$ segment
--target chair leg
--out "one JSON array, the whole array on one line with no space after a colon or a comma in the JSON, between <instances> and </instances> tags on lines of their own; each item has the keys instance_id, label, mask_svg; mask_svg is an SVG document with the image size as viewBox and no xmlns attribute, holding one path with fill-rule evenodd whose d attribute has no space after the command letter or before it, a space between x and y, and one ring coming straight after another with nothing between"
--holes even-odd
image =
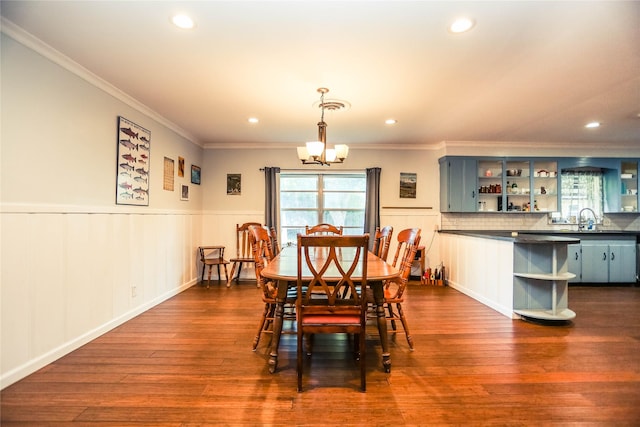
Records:
<instances>
[{"instance_id":1,"label":"chair leg","mask_svg":"<svg viewBox=\"0 0 640 427\"><path fill-rule=\"evenodd\" d=\"M403 311L400 303L396 303L398 314L402 323L410 350L413 350L414 348L413 344L413 340L410 334L408 327L407 321Z\"/></svg>"},{"instance_id":2,"label":"chair leg","mask_svg":"<svg viewBox=\"0 0 640 427\"><path fill-rule=\"evenodd\" d=\"M359 334L359 361L360 365L361 385L361 391L366 393L366 335L363 330L363 332Z\"/></svg>"},{"instance_id":3,"label":"chair leg","mask_svg":"<svg viewBox=\"0 0 640 427\"><path fill-rule=\"evenodd\" d=\"M238 262L233 262L230 276L227 277L227 285L225 286L229 287L231 286L231 282L232 282L235 271L237 267Z\"/></svg>"},{"instance_id":4,"label":"chair leg","mask_svg":"<svg viewBox=\"0 0 640 427\"><path fill-rule=\"evenodd\" d=\"M261 335L265 329L265 325L267 322L267 318L269 314L269 312L273 310L272 304L267 303L266 302L260 323L260 324L256 337L254 338L253 345L253 351L255 351L256 350L260 340L261 336Z\"/></svg>"},{"instance_id":5,"label":"chair leg","mask_svg":"<svg viewBox=\"0 0 640 427\"><path fill-rule=\"evenodd\" d=\"M297 391L302 392L302 386L303 364L303 334L298 330L297 337Z\"/></svg>"},{"instance_id":6,"label":"chair leg","mask_svg":"<svg viewBox=\"0 0 640 427\"><path fill-rule=\"evenodd\" d=\"M211 288L210 287L210 283L212 270L212 265L209 265L208 268L207 289Z\"/></svg>"},{"instance_id":7,"label":"chair leg","mask_svg":"<svg viewBox=\"0 0 640 427\"><path fill-rule=\"evenodd\" d=\"M201 283L205 282L204 281L205 269L206 266L203 262L202 270L201 279Z\"/></svg>"},{"instance_id":8,"label":"chair leg","mask_svg":"<svg viewBox=\"0 0 640 427\"><path fill-rule=\"evenodd\" d=\"M392 304L388 303L386 304L389 315L391 326L393 331L396 331L397 329L396 325L395 318L396 317L393 310Z\"/></svg>"}]
</instances>

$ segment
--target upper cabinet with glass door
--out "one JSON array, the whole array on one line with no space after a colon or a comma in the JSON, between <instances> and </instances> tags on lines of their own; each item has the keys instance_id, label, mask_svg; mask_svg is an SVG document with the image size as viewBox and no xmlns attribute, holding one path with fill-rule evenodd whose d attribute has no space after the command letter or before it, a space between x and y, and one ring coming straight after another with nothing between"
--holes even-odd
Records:
<instances>
[{"instance_id":1,"label":"upper cabinet with glass door","mask_svg":"<svg viewBox=\"0 0 640 427\"><path fill-rule=\"evenodd\" d=\"M497 212L504 211L503 202L503 160L489 159L491 160L478 160L478 201L477 212Z\"/></svg>"},{"instance_id":2,"label":"upper cabinet with glass door","mask_svg":"<svg viewBox=\"0 0 640 427\"><path fill-rule=\"evenodd\" d=\"M540 160L535 160L533 163L533 179L532 190L534 201L533 211L550 212L554 212L558 210L558 170L556 161Z\"/></svg>"},{"instance_id":3,"label":"upper cabinet with glass door","mask_svg":"<svg viewBox=\"0 0 640 427\"><path fill-rule=\"evenodd\" d=\"M621 202L620 204L622 212L631 212L635 213L638 212L638 161L621 161L620 176Z\"/></svg>"},{"instance_id":4,"label":"upper cabinet with glass door","mask_svg":"<svg viewBox=\"0 0 640 427\"><path fill-rule=\"evenodd\" d=\"M531 212L531 161L507 160L505 166L506 184L505 188L506 196L506 210L513 212Z\"/></svg>"}]
</instances>

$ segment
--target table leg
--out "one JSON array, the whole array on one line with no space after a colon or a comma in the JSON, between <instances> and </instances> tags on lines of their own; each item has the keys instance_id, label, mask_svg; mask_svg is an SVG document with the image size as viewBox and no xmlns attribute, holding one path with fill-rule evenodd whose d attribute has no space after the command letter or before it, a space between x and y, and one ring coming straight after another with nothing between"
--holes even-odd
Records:
<instances>
[{"instance_id":1,"label":"table leg","mask_svg":"<svg viewBox=\"0 0 640 427\"><path fill-rule=\"evenodd\" d=\"M284 306L287 293L287 283L279 283L278 288L278 294L276 300L276 304L274 316L273 332L272 336L270 354L268 364L270 373L275 373L277 369L278 350L281 334L283 324Z\"/></svg>"},{"instance_id":2,"label":"table leg","mask_svg":"<svg viewBox=\"0 0 640 427\"><path fill-rule=\"evenodd\" d=\"M383 282L376 282L371 284L374 296L376 307L377 322L382 351L382 360L384 371L388 374L391 370L391 364L387 330L387 325L384 307L384 297Z\"/></svg>"}]
</instances>

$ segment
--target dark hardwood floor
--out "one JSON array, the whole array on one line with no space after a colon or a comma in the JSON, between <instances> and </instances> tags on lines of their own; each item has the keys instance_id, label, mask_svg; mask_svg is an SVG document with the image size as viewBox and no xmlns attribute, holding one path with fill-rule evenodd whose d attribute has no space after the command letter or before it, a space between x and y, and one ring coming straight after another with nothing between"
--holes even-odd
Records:
<instances>
[{"instance_id":1,"label":"dark hardwood floor","mask_svg":"<svg viewBox=\"0 0 640 427\"><path fill-rule=\"evenodd\" d=\"M570 324L550 326L509 319L450 288L411 285L405 306L416 348L411 352L402 333L391 341L393 371L388 375L382 370L377 332L372 324L368 338L367 393L359 393L359 372L343 336L318 336L315 342L312 360L304 375L305 392L296 393L295 335L287 335L282 338L278 373L268 374L267 360L269 336L264 336L256 352L250 350L261 308L258 291L252 283L226 288L224 284L193 287L1 391L1 426L23 425L146 426L261 425L537 425L640 426L640 287L570 287L569 302L578 317Z\"/></svg>"}]
</instances>

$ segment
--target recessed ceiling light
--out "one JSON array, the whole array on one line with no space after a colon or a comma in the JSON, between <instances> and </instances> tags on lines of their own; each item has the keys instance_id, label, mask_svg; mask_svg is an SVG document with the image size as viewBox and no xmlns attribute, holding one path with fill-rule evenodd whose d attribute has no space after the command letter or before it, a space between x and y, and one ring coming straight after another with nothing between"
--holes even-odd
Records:
<instances>
[{"instance_id":1,"label":"recessed ceiling light","mask_svg":"<svg viewBox=\"0 0 640 427\"><path fill-rule=\"evenodd\" d=\"M195 25L193 20L188 16L183 14L177 14L172 17L171 20L173 24L182 29L190 29L194 28Z\"/></svg>"},{"instance_id":2,"label":"recessed ceiling light","mask_svg":"<svg viewBox=\"0 0 640 427\"><path fill-rule=\"evenodd\" d=\"M248 117L248 122L254 124L259 122L259 119L255 117L250 117L249 119Z\"/></svg>"},{"instance_id":3,"label":"recessed ceiling light","mask_svg":"<svg viewBox=\"0 0 640 427\"><path fill-rule=\"evenodd\" d=\"M474 25L474 21L468 18L458 18L453 22L449 28L449 30L453 33L462 33L467 31L471 29Z\"/></svg>"},{"instance_id":4,"label":"recessed ceiling light","mask_svg":"<svg viewBox=\"0 0 640 427\"><path fill-rule=\"evenodd\" d=\"M385 124L390 125L396 124L397 122L397 120L395 119L387 119L386 121L385 119Z\"/></svg>"},{"instance_id":5,"label":"recessed ceiling light","mask_svg":"<svg viewBox=\"0 0 640 427\"><path fill-rule=\"evenodd\" d=\"M585 126L585 128L594 129L592 128L597 128L601 126L601 123L596 121L592 121L594 122L587 123Z\"/></svg>"}]
</instances>

